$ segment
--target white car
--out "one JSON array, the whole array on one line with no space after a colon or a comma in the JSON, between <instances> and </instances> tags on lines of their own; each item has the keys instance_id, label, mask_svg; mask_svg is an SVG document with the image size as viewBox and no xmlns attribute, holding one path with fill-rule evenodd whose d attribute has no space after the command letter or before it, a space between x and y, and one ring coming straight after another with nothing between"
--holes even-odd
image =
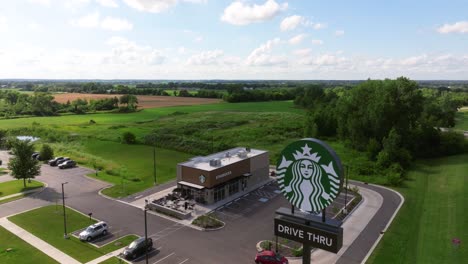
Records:
<instances>
[{"instance_id":1,"label":"white car","mask_svg":"<svg viewBox=\"0 0 468 264\"><path fill-rule=\"evenodd\" d=\"M85 240L89 242L90 241L96 237L101 235L105 236L108 232L108 226L106 222L102 221L88 227L83 231L79 234L79 238L84 241Z\"/></svg>"}]
</instances>

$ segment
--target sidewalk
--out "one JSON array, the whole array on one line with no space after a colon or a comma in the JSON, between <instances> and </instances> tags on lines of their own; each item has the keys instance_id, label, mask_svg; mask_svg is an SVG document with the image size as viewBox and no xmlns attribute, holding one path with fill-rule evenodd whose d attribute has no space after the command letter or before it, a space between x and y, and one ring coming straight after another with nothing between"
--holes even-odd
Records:
<instances>
[{"instance_id":1,"label":"sidewalk","mask_svg":"<svg viewBox=\"0 0 468 264\"><path fill-rule=\"evenodd\" d=\"M125 247L119 249L102 256L86 263L87 264L98 264L111 258L114 257L118 256L121 252L122 253ZM121 260L127 263L132 263L122 259Z\"/></svg>"},{"instance_id":2,"label":"sidewalk","mask_svg":"<svg viewBox=\"0 0 468 264\"><path fill-rule=\"evenodd\" d=\"M313 251L311 255L311 262L325 264L335 263L361 233L383 204L383 197L378 193L372 190L360 187L359 186L360 193L362 196L363 200L361 204L346 220L342 226L343 228L343 246L337 254L318 249ZM302 264L302 259L298 260L289 260L290 264Z\"/></svg>"},{"instance_id":3,"label":"sidewalk","mask_svg":"<svg viewBox=\"0 0 468 264\"><path fill-rule=\"evenodd\" d=\"M45 187L41 187L30 190L29 191L21 192L6 196L2 197L0 197L0 201L8 199L19 196L24 195L25 195L42 191L43 189L47 187L48 186L43 186Z\"/></svg>"},{"instance_id":4,"label":"sidewalk","mask_svg":"<svg viewBox=\"0 0 468 264\"><path fill-rule=\"evenodd\" d=\"M0 225L23 240L41 251L50 257L54 259L60 263L75 264L79 264L81 263L71 257L52 246L18 226L11 222L5 217L0 219Z\"/></svg>"}]
</instances>

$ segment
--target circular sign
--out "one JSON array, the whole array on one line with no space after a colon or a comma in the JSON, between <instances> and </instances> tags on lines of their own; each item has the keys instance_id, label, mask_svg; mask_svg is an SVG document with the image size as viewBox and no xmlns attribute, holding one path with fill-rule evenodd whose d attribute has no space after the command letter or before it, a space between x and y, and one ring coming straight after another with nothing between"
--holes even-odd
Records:
<instances>
[{"instance_id":1,"label":"circular sign","mask_svg":"<svg viewBox=\"0 0 468 264\"><path fill-rule=\"evenodd\" d=\"M199 176L199 180L201 183L205 183L206 179L207 178L203 175L201 175Z\"/></svg>"},{"instance_id":2,"label":"circular sign","mask_svg":"<svg viewBox=\"0 0 468 264\"><path fill-rule=\"evenodd\" d=\"M308 212L318 212L330 205L340 192L342 187L343 169L340 160L336 154L330 147L320 140L308 138L294 142L289 145L282 151L276 166L277 174L277 179L280 189L290 203L296 207Z\"/></svg>"}]
</instances>

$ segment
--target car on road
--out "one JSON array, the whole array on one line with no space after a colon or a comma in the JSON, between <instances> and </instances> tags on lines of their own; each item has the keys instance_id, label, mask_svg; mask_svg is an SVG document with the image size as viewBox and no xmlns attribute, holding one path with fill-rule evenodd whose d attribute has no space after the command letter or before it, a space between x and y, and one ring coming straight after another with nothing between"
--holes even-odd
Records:
<instances>
[{"instance_id":1,"label":"car on road","mask_svg":"<svg viewBox=\"0 0 468 264\"><path fill-rule=\"evenodd\" d=\"M60 160L64 159L64 157L56 157L56 158L49 160L48 163L50 166L57 166L58 164L57 162Z\"/></svg>"},{"instance_id":2,"label":"car on road","mask_svg":"<svg viewBox=\"0 0 468 264\"><path fill-rule=\"evenodd\" d=\"M89 242L90 241L95 238L102 235L103 236L107 235L108 231L108 226L106 222L102 221L91 225L79 234L79 239L83 241L85 240Z\"/></svg>"},{"instance_id":3,"label":"car on road","mask_svg":"<svg viewBox=\"0 0 468 264\"><path fill-rule=\"evenodd\" d=\"M41 153L37 152L34 152L31 157L33 159L34 159L38 160L39 158L39 154Z\"/></svg>"},{"instance_id":4,"label":"car on road","mask_svg":"<svg viewBox=\"0 0 468 264\"><path fill-rule=\"evenodd\" d=\"M63 169L76 167L76 162L72 160L68 160L58 165L59 169Z\"/></svg>"},{"instance_id":5,"label":"car on road","mask_svg":"<svg viewBox=\"0 0 468 264\"><path fill-rule=\"evenodd\" d=\"M263 250L265 251L258 252L256 255L255 259L255 263L260 264L288 264L288 259L283 256L273 251L267 250Z\"/></svg>"},{"instance_id":6,"label":"car on road","mask_svg":"<svg viewBox=\"0 0 468 264\"><path fill-rule=\"evenodd\" d=\"M147 243L147 245L146 245L144 236L133 241L129 246L125 248L122 254L125 259L135 259L140 256L144 254L147 251L151 251L153 247L153 242L151 238L148 238Z\"/></svg>"}]
</instances>

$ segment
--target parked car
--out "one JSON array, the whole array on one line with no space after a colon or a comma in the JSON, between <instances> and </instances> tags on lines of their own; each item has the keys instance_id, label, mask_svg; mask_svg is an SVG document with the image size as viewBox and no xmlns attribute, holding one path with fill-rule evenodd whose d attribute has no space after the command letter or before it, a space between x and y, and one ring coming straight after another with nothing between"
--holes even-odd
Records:
<instances>
[{"instance_id":1,"label":"parked car","mask_svg":"<svg viewBox=\"0 0 468 264\"><path fill-rule=\"evenodd\" d=\"M96 223L88 227L83 231L79 234L79 239L83 241L85 240L89 242L90 241L95 238L102 235L104 236L107 235L108 231L108 226L106 222L102 221L97 223Z\"/></svg>"},{"instance_id":2,"label":"parked car","mask_svg":"<svg viewBox=\"0 0 468 264\"><path fill-rule=\"evenodd\" d=\"M48 164L51 166L57 166L58 164L57 162L60 160L64 159L64 157L57 157L53 159L48 161Z\"/></svg>"},{"instance_id":3,"label":"parked car","mask_svg":"<svg viewBox=\"0 0 468 264\"><path fill-rule=\"evenodd\" d=\"M264 251L258 252L256 255L255 259L255 263L260 264L288 264L288 260L283 256L274 252L275 251L265 250Z\"/></svg>"},{"instance_id":4,"label":"parked car","mask_svg":"<svg viewBox=\"0 0 468 264\"><path fill-rule=\"evenodd\" d=\"M72 168L76 166L76 162L72 160L68 160L58 165L59 169L61 169Z\"/></svg>"},{"instance_id":5,"label":"parked car","mask_svg":"<svg viewBox=\"0 0 468 264\"><path fill-rule=\"evenodd\" d=\"M37 152L34 152L31 157L33 159L37 159L38 161L39 157L39 154L41 153Z\"/></svg>"},{"instance_id":6,"label":"parked car","mask_svg":"<svg viewBox=\"0 0 468 264\"><path fill-rule=\"evenodd\" d=\"M145 239L146 238L142 237L133 241L129 246L125 248L122 254L125 259L135 259L143 254L147 251L151 251L151 250L153 246L153 242L151 238L148 238L147 243L147 247L145 244Z\"/></svg>"}]
</instances>

